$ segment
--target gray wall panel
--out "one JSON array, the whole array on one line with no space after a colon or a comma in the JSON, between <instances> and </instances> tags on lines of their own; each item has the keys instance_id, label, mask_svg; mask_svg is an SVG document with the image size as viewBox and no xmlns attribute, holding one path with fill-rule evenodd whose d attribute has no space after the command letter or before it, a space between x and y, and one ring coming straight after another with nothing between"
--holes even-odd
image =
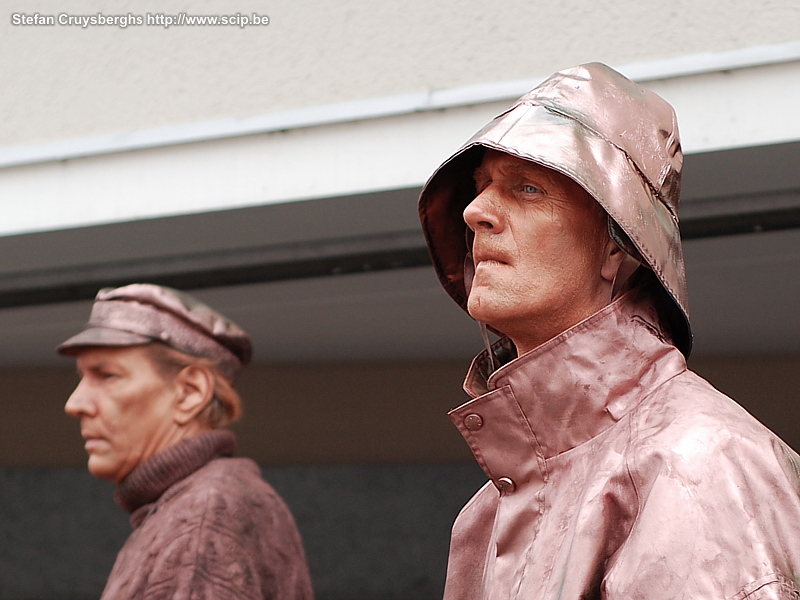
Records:
<instances>
[{"instance_id":1,"label":"gray wall panel","mask_svg":"<svg viewBox=\"0 0 800 600\"><path fill-rule=\"evenodd\" d=\"M318 600L431 600L442 596L450 527L459 509L486 479L475 465L448 465L271 467L264 469L264 475L282 495L294 513L305 542ZM99 597L115 555L130 531L126 515L112 502L113 486L94 479L82 469L59 468L55 469L0 469L0 600L88 599Z\"/></svg>"}]
</instances>

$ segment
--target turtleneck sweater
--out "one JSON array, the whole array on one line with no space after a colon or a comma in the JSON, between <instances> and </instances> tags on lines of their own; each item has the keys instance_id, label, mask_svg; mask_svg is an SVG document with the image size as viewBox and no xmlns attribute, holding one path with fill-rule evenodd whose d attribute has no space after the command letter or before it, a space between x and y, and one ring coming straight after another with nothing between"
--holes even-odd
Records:
<instances>
[{"instance_id":1,"label":"turtleneck sweater","mask_svg":"<svg viewBox=\"0 0 800 600\"><path fill-rule=\"evenodd\" d=\"M115 500L122 509L131 513L134 527L138 526L147 514L137 510L155 501L169 488L215 458L223 456L233 456L236 451L236 437L230 430L215 430L210 432L178 442L135 468L131 472L118 486L115 492Z\"/></svg>"},{"instance_id":2,"label":"turtleneck sweater","mask_svg":"<svg viewBox=\"0 0 800 600\"><path fill-rule=\"evenodd\" d=\"M249 459L232 457L237 446L234 433L224 430L215 430L177 443L138 466L119 484L114 498L122 508L131 513L132 533L119 553L101 599L152 600L226 599L235 600L312 600L313 594L301 538L289 509L271 486L263 480L259 467Z\"/></svg>"}]
</instances>

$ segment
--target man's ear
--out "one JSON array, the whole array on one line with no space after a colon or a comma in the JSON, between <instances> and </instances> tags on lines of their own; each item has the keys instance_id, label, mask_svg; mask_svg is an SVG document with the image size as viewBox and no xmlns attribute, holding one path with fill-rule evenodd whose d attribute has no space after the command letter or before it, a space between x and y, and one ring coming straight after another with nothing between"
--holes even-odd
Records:
<instances>
[{"instance_id":1,"label":"man's ear","mask_svg":"<svg viewBox=\"0 0 800 600\"><path fill-rule=\"evenodd\" d=\"M621 265L624 260L626 255L625 251L621 249L613 239L609 238L607 241L603 250L603 261L601 265L601 277L609 283L613 283Z\"/></svg>"},{"instance_id":2,"label":"man's ear","mask_svg":"<svg viewBox=\"0 0 800 600\"><path fill-rule=\"evenodd\" d=\"M177 376L177 382L180 392L177 400L174 420L180 425L185 425L193 420L209 403L213 398L215 386L213 376L209 370L203 367L195 365L191 365L182 369Z\"/></svg>"}]
</instances>

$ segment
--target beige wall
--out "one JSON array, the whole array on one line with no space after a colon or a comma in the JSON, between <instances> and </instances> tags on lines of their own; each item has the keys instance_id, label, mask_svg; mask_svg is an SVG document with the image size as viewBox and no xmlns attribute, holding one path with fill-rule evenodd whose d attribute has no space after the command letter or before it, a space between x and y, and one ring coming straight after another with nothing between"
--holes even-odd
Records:
<instances>
[{"instance_id":1,"label":"beige wall","mask_svg":"<svg viewBox=\"0 0 800 600\"><path fill-rule=\"evenodd\" d=\"M707 1L611 0L561 0L496 2L489 0L336 1L261 0L200 0L191 2L79 0L65 4L57 0L4 0L0 5L0 113L3 117L0 147L21 145L232 117L243 117L292 108L544 75L559 68L595 59L617 64L792 41L800 38L800 4L794 0L777 0L766 5L748 0ZM186 12L196 14L266 13L272 21L267 27L125 27L12 27L11 13L92 15L100 11L106 15Z\"/></svg>"},{"instance_id":2,"label":"beige wall","mask_svg":"<svg viewBox=\"0 0 800 600\"><path fill-rule=\"evenodd\" d=\"M445 413L466 399L460 387L465 366L459 363L440 363L431 365L335 365L268 367L251 366L241 375L238 387L245 403L245 416L235 427L240 437L240 453L251 456L264 464L376 463L434 462L469 460L469 451ZM0 370L0 389L3 395L4 417L0 421L0 466L72 466L86 464L78 424L63 413L63 405L78 379L71 368L21 368Z\"/></svg>"},{"instance_id":3,"label":"beige wall","mask_svg":"<svg viewBox=\"0 0 800 600\"><path fill-rule=\"evenodd\" d=\"M463 362L393 365L331 365L268 367L255 366L244 372L239 385L246 404L246 416L236 428L240 436L240 452L265 464L416 463L472 460L467 446L446 417L446 412L465 400L460 386L466 366ZM86 463L77 424L63 414L62 406L77 378L69 368L0 370L0 389L3 395L4 416L0 421L0 466L78 466ZM800 356L698 358L692 360L692 366L721 389L730 394L795 448L800 450L800 405L797 392L800 387Z\"/></svg>"},{"instance_id":4,"label":"beige wall","mask_svg":"<svg viewBox=\"0 0 800 600\"><path fill-rule=\"evenodd\" d=\"M690 360L690 366L724 392L736 399L750 412L769 427L796 450L800 452L800 355L782 356L757 356L737 358L719 357L698 357Z\"/></svg>"}]
</instances>

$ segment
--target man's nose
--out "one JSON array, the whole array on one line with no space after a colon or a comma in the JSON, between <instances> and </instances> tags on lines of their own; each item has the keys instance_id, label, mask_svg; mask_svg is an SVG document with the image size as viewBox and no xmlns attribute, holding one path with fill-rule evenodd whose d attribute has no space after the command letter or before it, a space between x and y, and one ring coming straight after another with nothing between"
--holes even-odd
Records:
<instances>
[{"instance_id":1,"label":"man's nose","mask_svg":"<svg viewBox=\"0 0 800 600\"><path fill-rule=\"evenodd\" d=\"M463 212L464 221L471 230L476 232L480 229L492 231L496 233L502 229L503 223L503 213L501 209L497 193L491 185L478 194L467 206Z\"/></svg>"},{"instance_id":2,"label":"man's nose","mask_svg":"<svg viewBox=\"0 0 800 600\"><path fill-rule=\"evenodd\" d=\"M79 418L85 415L90 416L94 413L94 404L91 400L84 381L82 380L76 387L66 402L64 410L71 417Z\"/></svg>"}]
</instances>

